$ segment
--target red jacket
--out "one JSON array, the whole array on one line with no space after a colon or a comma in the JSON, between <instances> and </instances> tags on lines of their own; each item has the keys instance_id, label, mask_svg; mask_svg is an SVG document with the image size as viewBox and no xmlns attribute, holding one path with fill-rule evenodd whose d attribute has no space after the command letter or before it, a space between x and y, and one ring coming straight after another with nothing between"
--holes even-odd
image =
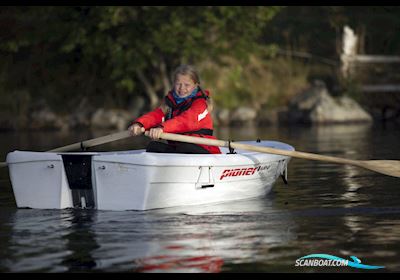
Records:
<instances>
[{"instance_id":1,"label":"red jacket","mask_svg":"<svg viewBox=\"0 0 400 280\"><path fill-rule=\"evenodd\" d=\"M152 111L143 115L135 120L134 123L141 123L146 130L155 127L162 126L164 132L169 133L185 134L185 135L216 139L213 135L207 135L208 132L212 132L213 128L213 123L210 112L208 112L206 99L209 95L209 91L205 90L203 94L200 90L194 97L192 97L178 104L177 105L171 91L165 98L165 102L168 107L168 111L164 114L163 110L159 107ZM199 145L214 154L220 154L221 152L218 146ZM174 144L171 140L170 144Z\"/></svg>"}]
</instances>

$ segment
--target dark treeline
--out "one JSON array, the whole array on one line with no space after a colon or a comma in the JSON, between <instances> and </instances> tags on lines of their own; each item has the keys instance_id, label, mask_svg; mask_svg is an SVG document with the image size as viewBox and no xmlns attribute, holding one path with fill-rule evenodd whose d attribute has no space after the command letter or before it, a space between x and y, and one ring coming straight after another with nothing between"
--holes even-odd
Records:
<instances>
[{"instance_id":1,"label":"dark treeline","mask_svg":"<svg viewBox=\"0 0 400 280\"><path fill-rule=\"evenodd\" d=\"M339 62L343 26L350 25L360 37L359 53L380 54L398 54L400 45L400 9L396 7L309 7L305 6L275 7L241 7L237 6L221 7L217 6L187 7L120 6L56 7L49 6L7 7L2 6L0 11L0 120L17 118L16 127L25 125L30 112L46 106L65 115L79 108L95 107L120 108L129 109L139 96L146 100L147 108L154 107L171 86L171 73L175 67L182 63L198 64L203 61L211 61L219 66L226 63L223 58L229 56L240 64L248 62L251 55L269 59L292 52L306 52L314 56Z\"/></svg>"}]
</instances>

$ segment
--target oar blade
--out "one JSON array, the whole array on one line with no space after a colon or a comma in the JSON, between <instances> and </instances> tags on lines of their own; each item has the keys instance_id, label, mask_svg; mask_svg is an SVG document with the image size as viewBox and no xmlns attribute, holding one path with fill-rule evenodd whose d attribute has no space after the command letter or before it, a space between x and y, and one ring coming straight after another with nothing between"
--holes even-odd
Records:
<instances>
[{"instance_id":1,"label":"oar blade","mask_svg":"<svg viewBox=\"0 0 400 280\"><path fill-rule=\"evenodd\" d=\"M398 160L370 160L366 161L359 161L361 162L360 166L373 171L387 175L395 177L400 177L400 161Z\"/></svg>"}]
</instances>

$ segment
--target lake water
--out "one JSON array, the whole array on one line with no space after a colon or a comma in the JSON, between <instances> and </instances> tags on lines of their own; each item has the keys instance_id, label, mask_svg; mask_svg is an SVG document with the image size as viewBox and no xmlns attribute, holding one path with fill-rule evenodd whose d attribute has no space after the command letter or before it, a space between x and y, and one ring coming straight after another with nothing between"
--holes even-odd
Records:
<instances>
[{"instance_id":1,"label":"lake water","mask_svg":"<svg viewBox=\"0 0 400 280\"><path fill-rule=\"evenodd\" d=\"M145 211L104 211L71 209L63 210L16 209L7 167L0 170L0 272L389 272L400 271L400 179L354 167L293 158L289 164L287 186L280 180L275 184L271 193L265 197L214 205L183 207ZM315 127L261 127L220 128L215 131L219 139L249 140L260 139L286 142L301 151L353 159L400 159L400 130L395 126L367 125L334 125ZM15 149L42 151L111 133L106 131L89 132L83 131L66 133L48 132L0 133L0 161L4 161L7 153ZM350 256L356 256L364 265L385 266L381 269L371 270L346 266L296 266L296 260L309 254L329 254L351 261ZM127 139L101 146L96 150L118 150L144 147L148 140L143 137Z\"/></svg>"}]
</instances>

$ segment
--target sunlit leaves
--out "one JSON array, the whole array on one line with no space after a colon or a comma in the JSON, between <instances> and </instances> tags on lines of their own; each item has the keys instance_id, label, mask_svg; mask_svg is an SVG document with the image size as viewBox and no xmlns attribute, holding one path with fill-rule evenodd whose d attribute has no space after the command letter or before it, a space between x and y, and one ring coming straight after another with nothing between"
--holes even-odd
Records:
<instances>
[{"instance_id":1,"label":"sunlit leaves","mask_svg":"<svg viewBox=\"0 0 400 280\"><path fill-rule=\"evenodd\" d=\"M35 67L43 73L47 72L52 74L52 80L43 75L32 76L29 66L21 72L30 87L33 82L38 89L42 84L67 91L65 81L69 79L80 82L71 83L70 92L84 91L86 96L107 95L110 90L116 90L115 96L127 97L124 93L144 94L145 89L137 76L137 70L141 72L161 97L166 91L159 82L167 74L162 71L162 63L166 64L168 74L182 62L197 63L205 59L218 60L220 56L228 54L242 58L257 50L258 36L271 18L279 11L279 7L211 6L85 6L75 7L71 6L61 7L52 6L46 7L32 6L9 9L15 28L10 31L11 37L1 42L1 49L18 56L27 55L26 65L35 61ZM101 84L113 84L114 88L98 90ZM75 98L80 97L79 92Z\"/></svg>"}]
</instances>

